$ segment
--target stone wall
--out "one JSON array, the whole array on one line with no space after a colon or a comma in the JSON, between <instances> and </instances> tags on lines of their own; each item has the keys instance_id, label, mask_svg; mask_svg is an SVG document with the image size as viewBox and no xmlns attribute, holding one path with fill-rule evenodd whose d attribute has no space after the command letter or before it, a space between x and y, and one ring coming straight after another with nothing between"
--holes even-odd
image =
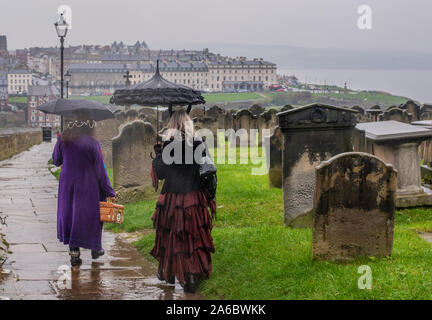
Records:
<instances>
[{"instance_id":1,"label":"stone wall","mask_svg":"<svg viewBox=\"0 0 432 320\"><path fill-rule=\"evenodd\" d=\"M42 133L41 128L27 128L23 129L15 129L0 131L0 161L11 157L29 148L34 145L42 143Z\"/></svg>"}]
</instances>

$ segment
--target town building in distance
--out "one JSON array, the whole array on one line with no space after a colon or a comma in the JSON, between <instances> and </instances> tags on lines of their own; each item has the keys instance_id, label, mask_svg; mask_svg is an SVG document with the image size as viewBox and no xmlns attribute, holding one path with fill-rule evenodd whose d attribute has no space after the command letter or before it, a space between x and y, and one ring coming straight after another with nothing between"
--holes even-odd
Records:
<instances>
[{"instance_id":1,"label":"town building in distance","mask_svg":"<svg viewBox=\"0 0 432 320\"><path fill-rule=\"evenodd\" d=\"M8 93L11 94L24 94L28 93L29 86L31 86L33 81L32 72L27 70L21 69L18 69L14 70L9 70L7 77L8 77Z\"/></svg>"},{"instance_id":2,"label":"town building in distance","mask_svg":"<svg viewBox=\"0 0 432 320\"><path fill-rule=\"evenodd\" d=\"M213 53L207 49L199 50L151 50L144 41L131 45L115 42L108 46L73 46L65 48L65 70L69 70L71 77L69 84L69 94L74 95L100 93L113 93L116 89L123 88L126 82L124 75L129 71L131 85L149 80L154 74L156 69L156 61L160 60L160 71L163 77L172 82L185 85L201 91L216 92L261 91L276 83L276 65L261 58L249 59L245 57L230 58ZM53 80L60 80L58 53L58 48L32 48L28 50L27 63L31 71L51 75ZM19 52L21 58L24 52Z\"/></svg>"}]
</instances>

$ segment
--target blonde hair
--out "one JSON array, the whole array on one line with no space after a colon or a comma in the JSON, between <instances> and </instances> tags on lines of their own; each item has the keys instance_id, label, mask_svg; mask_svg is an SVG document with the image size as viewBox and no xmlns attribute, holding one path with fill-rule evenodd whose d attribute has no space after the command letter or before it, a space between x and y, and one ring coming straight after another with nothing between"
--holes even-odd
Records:
<instances>
[{"instance_id":1,"label":"blonde hair","mask_svg":"<svg viewBox=\"0 0 432 320\"><path fill-rule=\"evenodd\" d=\"M189 116L184 109L179 109L174 112L171 117L168 123L168 128L166 136L166 140L170 140L172 137L179 140L184 139L188 142L192 141L194 134L194 127L193 122Z\"/></svg>"}]
</instances>

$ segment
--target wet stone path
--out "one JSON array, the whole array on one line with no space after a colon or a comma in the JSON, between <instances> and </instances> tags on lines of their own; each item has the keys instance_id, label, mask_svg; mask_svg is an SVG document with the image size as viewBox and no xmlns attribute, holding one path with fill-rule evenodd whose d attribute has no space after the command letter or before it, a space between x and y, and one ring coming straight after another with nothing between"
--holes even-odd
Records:
<instances>
[{"instance_id":1,"label":"wet stone path","mask_svg":"<svg viewBox=\"0 0 432 320\"><path fill-rule=\"evenodd\" d=\"M8 160L0 162L0 211L2 216L7 216L7 226L2 226L1 230L10 246L8 256L0 275L0 299L169 299L196 299L201 297L195 295L185 294L180 286L161 283L156 277L156 266L141 256L134 247L118 235L105 231L103 235L103 246L106 252L104 256L93 261L89 250L82 250L81 256L83 260L82 266L70 269L69 258L66 246L58 242L56 235L56 215L58 182L48 169L48 164L55 142L38 145Z\"/></svg>"}]
</instances>

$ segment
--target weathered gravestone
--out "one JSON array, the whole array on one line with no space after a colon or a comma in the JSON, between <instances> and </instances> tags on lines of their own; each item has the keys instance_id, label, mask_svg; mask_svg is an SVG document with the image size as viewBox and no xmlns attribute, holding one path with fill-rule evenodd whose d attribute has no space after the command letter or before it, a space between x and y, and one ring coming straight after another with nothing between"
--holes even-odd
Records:
<instances>
[{"instance_id":1,"label":"weathered gravestone","mask_svg":"<svg viewBox=\"0 0 432 320\"><path fill-rule=\"evenodd\" d=\"M377 157L364 153L342 153L322 163L316 167L316 181L313 218L313 235L312 250L314 258L328 260L349 260L359 257L382 257L391 256L393 244L395 201L397 182L397 173L391 165L386 164Z\"/></svg>"},{"instance_id":2,"label":"weathered gravestone","mask_svg":"<svg viewBox=\"0 0 432 320\"><path fill-rule=\"evenodd\" d=\"M113 168L114 188L118 194L119 202L125 203L144 199L147 195L152 193L152 180L151 176L152 160L150 156L156 139L156 131L150 123L140 120L136 120L123 126L118 136L112 139L113 156Z\"/></svg>"},{"instance_id":3,"label":"weathered gravestone","mask_svg":"<svg viewBox=\"0 0 432 320\"><path fill-rule=\"evenodd\" d=\"M274 108L272 108L265 111L258 115L257 123L258 129L258 145L261 146L262 144L262 136L264 135L263 130L268 129L271 133L276 128L277 124L277 118L276 114L279 112Z\"/></svg>"},{"instance_id":4,"label":"weathered gravestone","mask_svg":"<svg viewBox=\"0 0 432 320\"><path fill-rule=\"evenodd\" d=\"M238 132L242 132L241 137L245 139L247 138L250 146L257 146L257 139L258 137L257 130L254 135L252 129L258 130L257 117L252 114L252 112L247 109L243 109L236 112L233 116L234 125L234 129ZM245 130L238 131L242 129ZM243 136L247 135L247 137ZM232 147L232 142L231 145Z\"/></svg>"},{"instance_id":5,"label":"weathered gravestone","mask_svg":"<svg viewBox=\"0 0 432 320\"><path fill-rule=\"evenodd\" d=\"M258 116L263 112L265 111L265 108L264 108L257 104L253 104L249 109L252 113L253 115Z\"/></svg>"},{"instance_id":6,"label":"weathered gravestone","mask_svg":"<svg viewBox=\"0 0 432 320\"><path fill-rule=\"evenodd\" d=\"M191 119L198 118L204 118L205 114L204 109L203 107L193 107L189 115Z\"/></svg>"},{"instance_id":7,"label":"weathered gravestone","mask_svg":"<svg viewBox=\"0 0 432 320\"><path fill-rule=\"evenodd\" d=\"M421 116L421 105L412 100L410 100L403 104L401 104L400 108L407 111L408 113L412 115L412 121L419 121Z\"/></svg>"},{"instance_id":8,"label":"weathered gravestone","mask_svg":"<svg viewBox=\"0 0 432 320\"><path fill-rule=\"evenodd\" d=\"M406 123L410 123L412 119L412 115L405 110L399 108L394 106L388 108L385 112L379 115L379 121L387 121L392 120L401 122Z\"/></svg>"},{"instance_id":9,"label":"weathered gravestone","mask_svg":"<svg viewBox=\"0 0 432 320\"><path fill-rule=\"evenodd\" d=\"M294 227L304 227L311 226L312 220L311 211L313 207L313 198L315 182L315 166L335 155L340 153L353 151L356 139L355 123L356 125L355 111L343 108L319 104L314 104L278 113L280 127L284 136L283 161L283 189L285 217L285 224Z\"/></svg>"},{"instance_id":10,"label":"weathered gravestone","mask_svg":"<svg viewBox=\"0 0 432 320\"><path fill-rule=\"evenodd\" d=\"M269 178L269 183L270 187L282 188L282 152L284 143L283 136L281 129L277 126L276 126L271 136L266 138L270 140L266 145L270 147L270 151L265 154L268 154L270 158L267 160L269 164L269 170L268 174Z\"/></svg>"},{"instance_id":11,"label":"weathered gravestone","mask_svg":"<svg viewBox=\"0 0 432 320\"><path fill-rule=\"evenodd\" d=\"M97 122L97 125L95 129L95 136L100 143L105 163L107 167L112 167L112 138L118 135L120 126L121 126L122 122L116 119L108 119L101 121Z\"/></svg>"}]
</instances>

